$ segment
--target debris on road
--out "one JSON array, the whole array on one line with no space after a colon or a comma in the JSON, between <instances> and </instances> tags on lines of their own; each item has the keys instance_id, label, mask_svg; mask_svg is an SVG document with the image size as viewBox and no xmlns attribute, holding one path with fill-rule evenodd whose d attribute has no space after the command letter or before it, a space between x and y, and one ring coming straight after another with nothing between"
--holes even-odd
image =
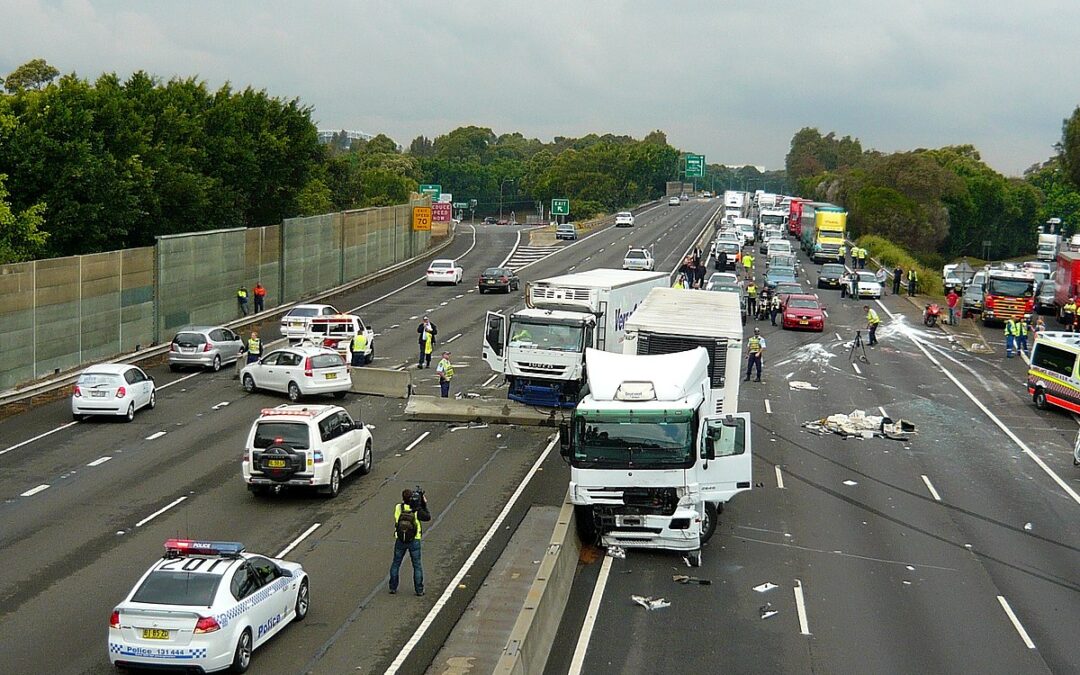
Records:
<instances>
[{"instance_id":1,"label":"debris on road","mask_svg":"<svg viewBox=\"0 0 1080 675\"><path fill-rule=\"evenodd\" d=\"M772 609L771 603L767 603L759 608L760 618L764 620L778 614L778 610Z\"/></svg>"},{"instance_id":2,"label":"debris on road","mask_svg":"<svg viewBox=\"0 0 1080 675\"><path fill-rule=\"evenodd\" d=\"M844 481L843 480L843 484L847 486L853 486L857 485L857 482L849 479Z\"/></svg>"},{"instance_id":3,"label":"debris on road","mask_svg":"<svg viewBox=\"0 0 1080 675\"><path fill-rule=\"evenodd\" d=\"M626 552L624 548L619 546L608 546L606 550L606 555L613 558L622 559L626 559Z\"/></svg>"},{"instance_id":4,"label":"debris on road","mask_svg":"<svg viewBox=\"0 0 1080 675\"><path fill-rule=\"evenodd\" d=\"M484 423L478 423L470 422L463 425L458 425L450 426L450 432L452 432L463 429L481 429L488 428L488 424Z\"/></svg>"},{"instance_id":5,"label":"debris on road","mask_svg":"<svg viewBox=\"0 0 1080 675\"><path fill-rule=\"evenodd\" d=\"M789 388L792 390L818 390L818 387L804 381L789 381Z\"/></svg>"},{"instance_id":6,"label":"debris on road","mask_svg":"<svg viewBox=\"0 0 1080 675\"><path fill-rule=\"evenodd\" d=\"M821 419L804 422L802 426L809 431L822 435L826 433L833 433L846 437L870 438L878 437L904 441L909 439L910 434L916 433L916 428L914 424L904 420L893 420L888 417L872 415L867 415L863 410L855 410L848 414L837 413Z\"/></svg>"},{"instance_id":7,"label":"debris on road","mask_svg":"<svg viewBox=\"0 0 1080 675\"><path fill-rule=\"evenodd\" d=\"M702 585L711 585L711 580L707 579L703 579L686 575L673 575L672 577L673 581L685 585L693 584Z\"/></svg>"},{"instance_id":8,"label":"debris on road","mask_svg":"<svg viewBox=\"0 0 1080 675\"><path fill-rule=\"evenodd\" d=\"M759 592L766 592L773 589L777 588L778 586L770 582L766 582L757 586L753 587L753 590Z\"/></svg>"},{"instance_id":9,"label":"debris on road","mask_svg":"<svg viewBox=\"0 0 1080 675\"><path fill-rule=\"evenodd\" d=\"M648 596L631 595L632 601L650 611L656 609L670 607L670 603L663 598Z\"/></svg>"}]
</instances>

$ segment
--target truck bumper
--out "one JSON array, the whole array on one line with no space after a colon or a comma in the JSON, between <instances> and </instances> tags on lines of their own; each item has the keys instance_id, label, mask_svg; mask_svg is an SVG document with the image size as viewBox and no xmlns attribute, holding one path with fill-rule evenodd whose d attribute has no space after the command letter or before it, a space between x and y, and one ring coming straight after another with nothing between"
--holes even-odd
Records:
<instances>
[{"instance_id":1,"label":"truck bumper","mask_svg":"<svg viewBox=\"0 0 1080 675\"><path fill-rule=\"evenodd\" d=\"M660 515L615 515L615 524L602 532L602 543L606 546L615 546L683 551L698 550L701 546L701 519L696 509L680 508L672 516Z\"/></svg>"},{"instance_id":2,"label":"truck bumper","mask_svg":"<svg viewBox=\"0 0 1080 675\"><path fill-rule=\"evenodd\" d=\"M580 388L576 382L531 380L527 378L513 377L508 390L508 399L530 405L561 408L574 408L579 401Z\"/></svg>"}]
</instances>

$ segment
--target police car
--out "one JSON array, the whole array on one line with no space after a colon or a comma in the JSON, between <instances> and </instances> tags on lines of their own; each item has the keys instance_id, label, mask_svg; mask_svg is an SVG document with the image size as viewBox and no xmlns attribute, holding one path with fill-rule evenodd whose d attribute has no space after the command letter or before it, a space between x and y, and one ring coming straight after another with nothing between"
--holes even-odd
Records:
<instances>
[{"instance_id":1,"label":"police car","mask_svg":"<svg viewBox=\"0 0 1080 675\"><path fill-rule=\"evenodd\" d=\"M209 672L229 669L240 674L248 669L254 649L260 647L291 621L303 620L309 609L309 584L307 574L299 564L247 553L241 543L171 539L165 541L165 555L144 574L132 591L111 613L108 646L110 662L117 667L159 667L193 669Z\"/></svg>"}]
</instances>

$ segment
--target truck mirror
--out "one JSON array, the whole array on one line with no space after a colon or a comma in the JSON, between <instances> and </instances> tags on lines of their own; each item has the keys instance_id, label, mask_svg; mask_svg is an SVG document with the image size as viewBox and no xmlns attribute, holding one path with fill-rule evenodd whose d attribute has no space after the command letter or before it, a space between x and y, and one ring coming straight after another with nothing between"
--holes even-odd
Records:
<instances>
[{"instance_id":1,"label":"truck mirror","mask_svg":"<svg viewBox=\"0 0 1080 675\"><path fill-rule=\"evenodd\" d=\"M705 440L705 460L711 460L715 459L715 444L714 440L711 436L707 436Z\"/></svg>"},{"instance_id":2,"label":"truck mirror","mask_svg":"<svg viewBox=\"0 0 1080 675\"><path fill-rule=\"evenodd\" d=\"M559 426L560 454L564 457L570 457L570 426L568 422L562 421Z\"/></svg>"}]
</instances>

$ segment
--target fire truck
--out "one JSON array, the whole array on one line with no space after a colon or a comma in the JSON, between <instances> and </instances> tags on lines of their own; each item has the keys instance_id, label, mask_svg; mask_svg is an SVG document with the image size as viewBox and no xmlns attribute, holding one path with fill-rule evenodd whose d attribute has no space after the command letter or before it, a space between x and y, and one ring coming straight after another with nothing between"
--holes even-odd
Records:
<instances>
[{"instance_id":1,"label":"fire truck","mask_svg":"<svg viewBox=\"0 0 1080 675\"><path fill-rule=\"evenodd\" d=\"M983 286L983 301L982 320L984 325L994 322L1003 322L1008 319L1025 320L1034 313L1035 278L1032 274L1013 265L1007 264L999 266L993 265L986 267L986 279Z\"/></svg>"}]
</instances>

